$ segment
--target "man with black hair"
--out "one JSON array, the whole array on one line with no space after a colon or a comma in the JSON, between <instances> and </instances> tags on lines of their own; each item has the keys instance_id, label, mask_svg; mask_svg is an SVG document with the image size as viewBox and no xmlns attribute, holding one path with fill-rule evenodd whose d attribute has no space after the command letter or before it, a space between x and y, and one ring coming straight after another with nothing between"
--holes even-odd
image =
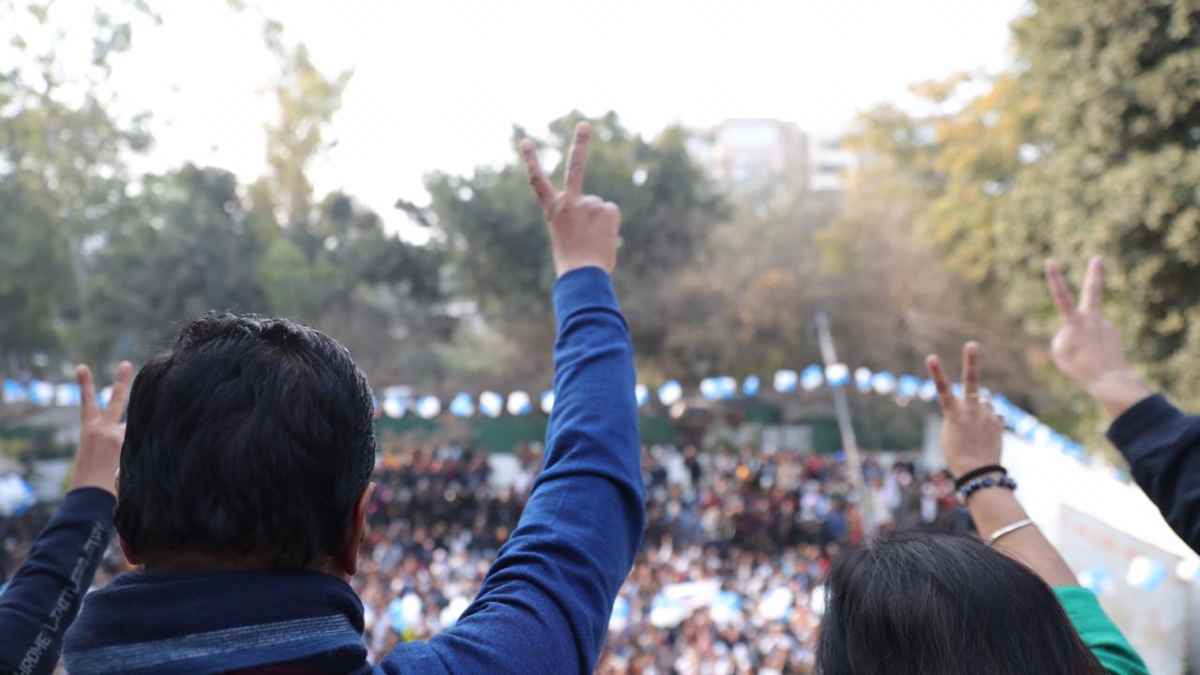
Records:
<instances>
[{"instance_id":1,"label":"man with black hair","mask_svg":"<svg viewBox=\"0 0 1200 675\"><path fill-rule=\"evenodd\" d=\"M518 525L488 572L478 596L455 624L427 642L402 644L377 665L366 663L362 604L347 582L355 574L373 485L369 482L375 456L370 389L345 348L323 334L289 320L211 314L182 329L173 351L146 364L133 382L117 487L116 528L125 557L142 568L118 577L107 587L90 595L66 639L63 658L69 671L78 675L113 673L591 673L603 645L613 602L640 545L644 518L632 344L609 277L616 261L620 216L617 206L581 193L591 126L578 126L562 192L550 186L529 143L522 146L535 194L545 211L558 279L553 295L557 321L555 404L548 428L545 462Z\"/></svg>"}]
</instances>

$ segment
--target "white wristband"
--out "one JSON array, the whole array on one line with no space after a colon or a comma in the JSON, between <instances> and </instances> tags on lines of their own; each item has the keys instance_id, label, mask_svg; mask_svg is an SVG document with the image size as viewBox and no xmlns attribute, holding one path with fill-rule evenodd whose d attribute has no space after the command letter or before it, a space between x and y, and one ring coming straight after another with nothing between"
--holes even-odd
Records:
<instances>
[{"instance_id":1,"label":"white wristband","mask_svg":"<svg viewBox=\"0 0 1200 675\"><path fill-rule=\"evenodd\" d=\"M1003 527L992 533L988 540L988 544L994 546L998 540L1007 535L1028 526L1035 525L1032 519L1026 518Z\"/></svg>"}]
</instances>

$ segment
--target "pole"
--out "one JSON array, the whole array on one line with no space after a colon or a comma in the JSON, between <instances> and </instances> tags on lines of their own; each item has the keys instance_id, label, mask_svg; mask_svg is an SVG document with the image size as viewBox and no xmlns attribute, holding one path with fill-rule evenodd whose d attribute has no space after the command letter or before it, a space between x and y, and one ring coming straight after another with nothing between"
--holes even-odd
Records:
<instances>
[{"instance_id":1,"label":"pole","mask_svg":"<svg viewBox=\"0 0 1200 675\"><path fill-rule=\"evenodd\" d=\"M847 469L852 487L858 496L865 535L871 536L876 533L875 514L872 495L864 483L861 458L851 420L845 386L831 387L833 395L835 411L840 434L847 461ZM815 316L823 362L828 372L828 367L839 363L829 325L829 320L824 311L819 311Z\"/></svg>"}]
</instances>

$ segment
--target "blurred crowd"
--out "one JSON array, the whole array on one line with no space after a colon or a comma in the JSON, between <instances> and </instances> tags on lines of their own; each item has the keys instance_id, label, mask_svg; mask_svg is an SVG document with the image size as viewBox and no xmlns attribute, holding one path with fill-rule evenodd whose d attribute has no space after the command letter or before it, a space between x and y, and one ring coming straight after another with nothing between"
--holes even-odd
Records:
<instances>
[{"instance_id":1,"label":"blurred crowd","mask_svg":"<svg viewBox=\"0 0 1200 675\"><path fill-rule=\"evenodd\" d=\"M643 453L648 505L645 545L615 604L605 652L597 672L649 674L809 673L822 603L821 580L840 548L860 543L864 530L862 511L851 495L844 464L839 458L795 452L709 452L656 445ZM493 557L515 524L542 459L536 448L522 451L500 477L483 457L454 448L399 448L388 454L377 469L371 538L355 584L367 608L367 643L374 656L386 653L397 641L428 638L457 619L475 594ZM968 526L954 498L952 481L944 474L923 475L906 461L884 466L870 459L863 468L880 529L923 527L954 529Z\"/></svg>"},{"instance_id":2,"label":"blurred crowd","mask_svg":"<svg viewBox=\"0 0 1200 675\"><path fill-rule=\"evenodd\" d=\"M647 495L647 525L644 546L614 606L607 645L596 672L646 675L771 673L811 673L816 632L823 606L822 579L840 548L859 544L865 532L863 507L853 497L841 457L788 451L767 452L754 449L706 451L655 445L642 452ZM454 447L389 446L376 469L376 488L370 507L371 531L354 585L365 605L366 642L373 657L380 657L400 641L426 639L454 622L474 597L490 564L517 521L542 460L538 448L526 448L505 461L490 464L486 455ZM862 467L876 523L881 530L924 527L959 530L970 526L954 497L952 480L944 473L925 474L907 461L880 462L871 457ZM14 570L47 514L36 511L6 523L3 538L5 571ZM95 585L102 586L125 566L115 545L97 574Z\"/></svg>"}]
</instances>

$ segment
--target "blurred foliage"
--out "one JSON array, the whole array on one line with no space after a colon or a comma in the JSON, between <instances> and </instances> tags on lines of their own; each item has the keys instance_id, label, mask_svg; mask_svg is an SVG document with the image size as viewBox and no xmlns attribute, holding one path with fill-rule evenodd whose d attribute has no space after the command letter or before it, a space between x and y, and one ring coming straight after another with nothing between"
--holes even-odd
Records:
<instances>
[{"instance_id":1,"label":"blurred foliage","mask_svg":"<svg viewBox=\"0 0 1200 675\"><path fill-rule=\"evenodd\" d=\"M1092 407L1052 372L1045 349L1055 318L1041 280L1041 261L1053 254L1077 275L1089 253L1109 260L1110 308L1151 378L1187 403L1200 405L1200 10L1186 0L1038 0L1013 24L1017 61L1007 72L984 76L963 73L913 87L928 112L917 115L885 104L863 115L850 142L862 161L845 194L808 191L805 173L777 176L761 195L723 195L688 150L695 134L675 126L650 139L631 133L613 112L591 120L597 131L585 189L621 205L624 221L618 288L634 334L643 381L679 378L689 385L713 373L760 374L820 360L811 317L820 310L830 313L842 360L875 368L919 373L926 352L951 356L970 337L985 343L991 384L1065 428L1094 431ZM353 73L321 73L303 46L287 42L282 25L266 21L262 38L280 65L273 93L279 115L267 124L266 176L237 176L219 167L187 165L157 175L137 176L129 162L152 145L146 115L117 119L105 86L112 60L135 45L141 27L157 21L147 2L99 0L83 26L58 3L0 0L0 225L0 365L7 375L63 377L65 360L143 359L168 345L177 324L212 308L288 315L320 327L349 345L374 381L443 389L517 386L536 391L548 380L553 333L548 296L554 280L542 217L518 159L462 175L428 175L429 202L396 204L432 235L417 246L384 229L382 218L347 193L317 194L310 179L311 163L333 144L328 132ZM537 142L558 181L577 112L555 120ZM67 34L91 36L87 54L61 48Z\"/></svg>"},{"instance_id":2,"label":"blurred foliage","mask_svg":"<svg viewBox=\"0 0 1200 675\"><path fill-rule=\"evenodd\" d=\"M9 39L16 67L0 73L0 231L6 245L0 252L0 313L0 361L8 374L63 377L63 359L110 363L122 357L142 360L167 347L178 325L211 309L288 315L329 331L351 347L365 369L390 377L423 378L441 371L433 343L447 338L454 324L441 310L440 251L436 246L412 246L384 230L381 218L342 192L317 198L307 177L311 161L326 148L324 133L337 109L350 73L327 77L313 65L303 45L288 46L278 24L267 23L263 37L281 65L274 93L280 115L267 129L268 175L250 184L220 168L187 165L161 175L133 176L126 162L149 145L142 116L126 122L109 116L102 95L109 56L130 48L137 20L154 20L142 2L113 0L98 4L93 15L94 51L89 65L61 63L57 46L66 29L48 4L10 2L0 3L0 11L23 20L0 28L0 37Z\"/></svg>"},{"instance_id":3,"label":"blurred foliage","mask_svg":"<svg viewBox=\"0 0 1200 675\"><path fill-rule=\"evenodd\" d=\"M1078 281L1088 255L1102 254L1108 262L1109 309L1138 360L1155 382L1189 405L1200 404L1200 195L1200 79L1200 6L1188 1L1107 0L1087 3L1039 0L1013 26L1018 62L1010 71L991 78L958 76L916 89L936 112L918 117L884 106L863 117L857 146L915 187L919 203L909 219L917 238L932 245L942 262L996 310L1003 310L1025 335L1026 366L1044 374L1040 407L1061 425L1094 435L1101 422L1086 399L1049 373L1045 344L1057 321L1040 276L1044 259L1053 256L1062 261ZM986 311L964 313L985 323Z\"/></svg>"},{"instance_id":4,"label":"blurred foliage","mask_svg":"<svg viewBox=\"0 0 1200 675\"><path fill-rule=\"evenodd\" d=\"M1016 24L1014 31L1020 53L1027 64L1021 83L1041 108L1029 141L1035 151L1016 174L999 218L1005 246L997 246L997 268L1016 270L1009 295L1011 307L1026 304L1038 271L1034 254L1042 251L1073 262L1077 279L1087 253L1101 253L1109 262L1110 304L1138 358L1157 382L1193 406L1200 404L1200 190L1200 5L1191 1L1133 0L1080 3L1044 0L1034 14Z\"/></svg>"},{"instance_id":5,"label":"blurred foliage","mask_svg":"<svg viewBox=\"0 0 1200 675\"><path fill-rule=\"evenodd\" d=\"M499 168L478 168L470 177L433 173L425 182L432 201L425 207L406 202L399 204L419 222L430 223L445 241L447 250L446 278L456 297L470 303L469 311L484 320L492 342L507 343L514 359L491 359L490 365L519 380L549 381L552 317L548 299L554 276L542 212L529 191L525 168L514 150L512 161ZM584 190L619 204L623 214L620 274L615 277L640 358L655 364L670 356L663 351L672 331L687 328L670 319L669 308L678 302L679 274L697 261L707 246L714 226L725 215L725 206L703 172L687 152L688 133L671 127L650 141L626 131L613 112L592 121L597 142L591 148ZM554 157L552 179L561 184L564 161L575 124L585 118L575 112L550 123L550 138L535 139L545 153ZM514 146L527 132L514 129ZM668 368L686 368L686 364L672 363Z\"/></svg>"},{"instance_id":6,"label":"blurred foliage","mask_svg":"<svg viewBox=\"0 0 1200 675\"><path fill-rule=\"evenodd\" d=\"M45 368L50 360L34 356L66 349L78 335L79 318L88 310L82 301L84 252L121 214L127 178L125 155L145 149L150 141L142 128L143 118L119 122L106 111L107 100L96 94L95 84L107 77L109 57L128 49L133 22L150 14L141 2L95 2L92 19L93 49L86 61L64 59L57 47L74 26L58 12L51 11L52 4L9 1L0 1L0 15L7 17L0 29L0 61L6 64L0 72L0 240L6 243L0 250L0 314L0 361L11 373Z\"/></svg>"}]
</instances>

